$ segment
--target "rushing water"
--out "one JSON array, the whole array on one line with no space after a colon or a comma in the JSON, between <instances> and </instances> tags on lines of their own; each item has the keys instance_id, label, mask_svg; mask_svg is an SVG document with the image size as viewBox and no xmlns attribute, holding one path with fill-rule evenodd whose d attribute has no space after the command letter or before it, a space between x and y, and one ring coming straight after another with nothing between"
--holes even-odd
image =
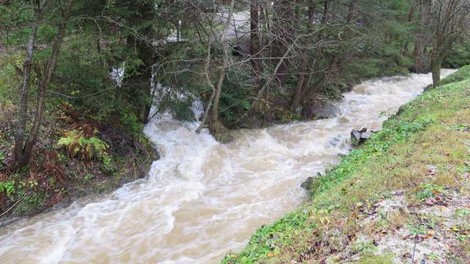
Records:
<instances>
[{"instance_id":1,"label":"rushing water","mask_svg":"<svg viewBox=\"0 0 470 264\"><path fill-rule=\"evenodd\" d=\"M399 106L414 98L431 82L431 76L427 74L408 77L396 77L366 82L355 87L353 91L344 95L344 100L339 105L342 114L336 118L276 126L267 129L235 131L235 142L224 145L217 143L208 133L194 134L197 124L181 124L164 115L152 121L145 127L145 133L156 145L161 155L161 159L153 163L147 179L128 184L106 197L93 201L75 203L70 208L41 215L2 229L0 234L0 263L217 263L227 252L240 250L246 243L250 235L263 224L267 224L289 211L294 210L302 201L305 195L299 185L306 178L324 170L327 164L339 162L338 154L348 152L347 139L352 128L366 127L373 130L379 129L386 116L395 112ZM444 70L443 76L449 74L451 70Z\"/></svg>"}]
</instances>

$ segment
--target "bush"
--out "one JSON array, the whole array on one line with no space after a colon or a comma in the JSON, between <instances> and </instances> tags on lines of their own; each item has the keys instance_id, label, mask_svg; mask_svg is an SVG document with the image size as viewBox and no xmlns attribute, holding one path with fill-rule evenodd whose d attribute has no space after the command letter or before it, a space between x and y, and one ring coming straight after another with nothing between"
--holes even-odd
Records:
<instances>
[{"instance_id":1,"label":"bush","mask_svg":"<svg viewBox=\"0 0 470 264\"><path fill-rule=\"evenodd\" d=\"M115 89L109 76L104 56L99 53L93 43L93 39L85 38L79 35L69 39L64 45L58 62L54 80L54 85L57 89L73 107L85 116L89 116L96 120L100 120L107 119L118 107L118 98L115 98Z\"/></svg>"},{"instance_id":2,"label":"bush","mask_svg":"<svg viewBox=\"0 0 470 264\"><path fill-rule=\"evenodd\" d=\"M470 41L455 46L445 60L443 64L443 67L448 68L459 68L469 63L470 61Z\"/></svg>"},{"instance_id":3,"label":"bush","mask_svg":"<svg viewBox=\"0 0 470 264\"><path fill-rule=\"evenodd\" d=\"M143 129L143 124L139 122L137 116L133 113L129 111L129 113L124 113L121 118L120 120L125 129L130 132L134 137L138 137L141 133Z\"/></svg>"},{"instance_id":4,"label":"bush","mask_svg":"<svg viewBox=\"0 0 470 264\"><path fill-rule=\"evenodd\" d=\"M59 146L64 147L70 157L77 157L84 160L96 160L109 161L109 156L107 151L109 147L105 142L98 138L93 136L88 138L84 136L83 132L75 130L71 130L64 133L65 136L59 139L58 144Z\"/></svg>"}]
</instances>

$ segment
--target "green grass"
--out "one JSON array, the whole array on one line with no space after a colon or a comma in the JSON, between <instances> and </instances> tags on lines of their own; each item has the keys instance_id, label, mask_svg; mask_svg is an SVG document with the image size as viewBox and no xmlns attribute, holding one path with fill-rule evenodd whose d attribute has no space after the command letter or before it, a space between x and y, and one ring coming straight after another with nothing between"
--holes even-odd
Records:
<instances>
[{"instance_id":1,"label":"green grass","mask_svg":"<svg viewBox=\"0 0 470 264\"><path fill-rule=\"evenodd\" d=\"M469 80L470 78L470 65L465 65L467 66L464 66L457 72L446 78L441 81L441 85L458 82L465 80Z\"/></svg>"},{"instance_id":2,"label":"green grass","mask_svg":"<svg viewBox=\"0 0 470 264\"><path fill-rule=\"evenodd\" d=\"M469 171L470 151L464 142L470 142L470 134L465 130L470 124L470 66L466 66L441 82L445 85L424 94L402 108L399 115L394 116L385 122L383 130L377 133L361 147L353 151L336 167L315 181L310 201L306 205L294 212L287 215L270 226L264 226L253 235L247 247L240 253L226 256L222 263L286 263L292 260L302 261L305 255L317 261L335 251L344 250L344 239L354 235L362 228L354 218L358 213L358 207L367 207L390 196L391 191L403 190L410 203L418 203L446 189L455 189L463 195L470 194L468 179L463 176ZM366 256L357 263L391 263L392 256ZM429 169L431 165L439 172L433 177L429 176ZM406 222L406 216L401 216L392 221L389 225L394 225L393 221Z\"/></svg>"},{"instance_id":3,"label":"green grass","mask_svg":"<svg viewBox=\"0 0 470 264\"><path fill-rule=\"evenodd\" d=\"M393 261L393 257L390 255L387 255L383 256L368 256L363 258L355 264L390 264L394 263Z\"/></svg>"}]
</instances>

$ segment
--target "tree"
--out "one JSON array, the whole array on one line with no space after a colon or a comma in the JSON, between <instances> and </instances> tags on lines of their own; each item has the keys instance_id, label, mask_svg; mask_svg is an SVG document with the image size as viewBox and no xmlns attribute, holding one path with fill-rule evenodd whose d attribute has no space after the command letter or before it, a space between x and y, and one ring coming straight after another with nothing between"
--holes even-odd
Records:
<instances>
[{"instance_id":1,"label":"tree","mask_svg":"<svg viewBox=\"0 0 470 264\"><path fill-rule=\"evenodd\" d=\"M221 141L226 141L230 140L230 136L226 133L226 129L219 120L220 104L220 99L222 92L223 84L228 66L230 65L227 38L227 34L232 20L235 1L231 0L227 16L225 19L221 35L219 39L216 39L222 48L222 54L221 65L218 64L215 85L211 79L209 71L211 56L211 47L212 41L210 38L208 45L208 49L206 62L204 70L204 74L206 78L207 84L212 88L212 93L207 106L200 126L197 131L200 131L207 121L209 115L209 111L211 111L209 125L209 129L213 135Z\"/></svg>"},{"instance_id":2,"label":"tree","mask_svg":"<svg viewBox=\"0 0 470 264\"><path fill-rule=\"evenodd\" d=\"M260 18L261 6L259 0L251 0L250 3L250 53L251 59L250 61L252 65L253 73L255 80L255 85L256 89L259 89L261 85L262 66L261 55L261 44L259 24L260 24Z\"/></svg>"},{"instance_id":3,"label":"tree","mask_svg":"<svg viewBox=\"0 0 470 264\"><path fill-rule=\"evenodd\" d=\"M415 4L418 11L418 20L414 51L414 68L416 72L420 73L432 71L433 85L435 87L439 86L440 78L440 73L443 62L448 53L452 48L468 30L466 24L469 20L470 16L470 3L465 0L416 0Z\"/></svg>"},{"instance_id":4,"label":"tree","mask_svg":"<svg viewBox=\"0 0 470 264\"><path fill-rule=\"evenodd\" d=\"M34 12L35 15L32 23L30 36L27 47L27 54L24 62L22 72L23 78L19 98L18 123L15 130L14 163L17 168L28 165L32 151L37 141L42 123L45 108L46 92L52 77L57 61L66 29L66 25L70 16L74 0L68 0L64 3L60 1L58 8L62 9L61 20L58 26L56 35L53 42L50 55L47 60L45 68L39 77L37 88L37 101L34 116L29 133L27 131L30 85L32 72L33 60L38 29L43 19L43 12L48 4L47 0L35 1Z\"/></svg>"},{"instance_id":5,"label":"tree","mask_svg":"<svg viewBox=\"0 0 470 264\"><path fill-rule=\"evenodd\" d=\"M291 45L293 44L295 36L294 31L295 18L294 16L293 7L294 1L284 0L276 0L273 4L273 17L272 36L271 57L273 60L273 65L275 68L275 74L277 83L281 88L285 83L289 66L289 60L284 58L287 54L286 53Z\"/></svg>"},{"instance_id":6,"label":"tree","mask_svg":"<svg viewBox=\"0 0 470 264\"><path fill-rule=\"evenodd\" d=\"M417 73L422 73L429 72L429 63L426 61L428 57L426 51L428 46L427 45L430 41L431 36L429 33L431 18L430 14L432 7L432 0L417 0L414 8L418 10L419 17L419 21L417 25L416 34L414 45L413 57L414 59L414 71Z\"/></svg>"},{"instance_id":7,"label":"tree","mask_svg":"<svg viewBox=\"0 0 470 264\"><path fill-rule=\"evenodd\" d=\"M446 56L453 46L459 39L460 35L463 35L465 31L469 31L466 26L469 18L470 18L470 3L466 0L440 0L433 2L431 13L432 44L431 59L431 66L433 82L433 87L439 86L440 80L440 74L443 61Z\"/></svg>"},{"instance_id":8,"label":"tree","mask_svg":"<svg viewBox=\"0 0 470 264\"><path fill-rule=\"evenodd\" d=\"M150 99L151 91L150 81L152 77L152 66L155 62L155 50L152 44L155 34L153 23L155 20L155 5L154 1L147 0L133 1L118 0L116 3L120 10L123 10L121 18L125 24L122 27L126 36L126 43L128 51L126 61L130 64L134 64L134 69L126 69L127 73L131 70L132 74L127 74L123 84L123 96L127 97L133 106L135 114L142 123L146 123L152 103Z\"/></svg>"}]
</instances>

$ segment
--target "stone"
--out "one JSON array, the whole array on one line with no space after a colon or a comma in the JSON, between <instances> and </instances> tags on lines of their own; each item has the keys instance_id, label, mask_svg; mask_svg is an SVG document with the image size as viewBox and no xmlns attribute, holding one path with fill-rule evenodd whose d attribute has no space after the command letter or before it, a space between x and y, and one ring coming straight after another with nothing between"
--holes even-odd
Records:
<instances>
[{"instance_id":1,"label":"stone","mask_svg":"<svg viewBox=\"0 0 470 264\"><path fill-rule=\"evenodd\" d=\"M371 137L373 133L373 131L367 131L367 128L362 128L359 130L353 129L350 134L351 136L351 140L354 145L358 145L363 143Z\"/></svg>"},{"instance_id":2,"label":"stone","mask_svg":"<svg viewBox=\"0 0 470 264\"><path fill-rule=\"evenodd\" d=\"M312 189L314 181L314 178L312 177L308 177L301 185L301 187L308 191L310 191Z\"/></svg>"},{"instance_id":3,"label":"stone","mask_svg":"<svg viewBox=\"0 0 470 264\"><path fill-rule=\"evenodd\" d=\"M372 132L371 131L367 131L362 133L361 134L361 140L365 141L366 140L370 138L372 136Z\"/></svg>"},{"instance_id":4,"label":"stone","mask_svg":"<svg viewBox=\"0 0 470 264\"><path fill-rule=\"evenodd\" d=\"M361 132L355 129L353 129L350 134L351 135L351 139L354 145L355 144L360 144L361 142Z\"/></svg>"}]
</instances>

